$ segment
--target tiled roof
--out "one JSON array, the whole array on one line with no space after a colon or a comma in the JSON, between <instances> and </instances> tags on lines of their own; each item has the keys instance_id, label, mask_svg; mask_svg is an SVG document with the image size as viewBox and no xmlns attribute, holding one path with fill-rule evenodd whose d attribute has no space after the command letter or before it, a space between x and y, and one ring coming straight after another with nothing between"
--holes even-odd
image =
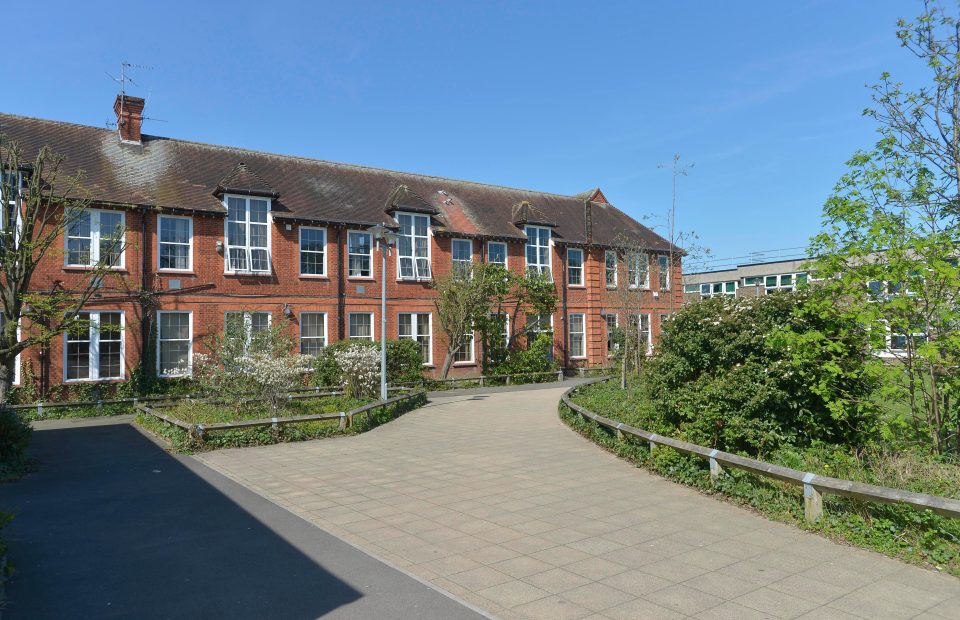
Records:
<instances>
[{"instance_id":1,"label":"tiled roof","mask_svg":"<svg viewBox=\"0 0 960 620\"><path fill-rule=\"evenodd\" d=\"M115 130L4 114L0 114L0 132L20 143L26 158L32 160L43 145L65 157L64 170L71 174L83 169L85 186L96 202L225 213L219 195L226 190L274 196L274 217L314 221L374 224L390 220L388 212L397 207L431 213L449 233L523 239L524 234L515 222L515 207L524 203L552 224L554 236L560 242L586 243L585 194L570 196L289 156L145 135L141 144L121 143ZM626 236L647 249L668 250L668 242L610 204L592 203L592 243L613 245Z\"/></svg>"}]
</instances>

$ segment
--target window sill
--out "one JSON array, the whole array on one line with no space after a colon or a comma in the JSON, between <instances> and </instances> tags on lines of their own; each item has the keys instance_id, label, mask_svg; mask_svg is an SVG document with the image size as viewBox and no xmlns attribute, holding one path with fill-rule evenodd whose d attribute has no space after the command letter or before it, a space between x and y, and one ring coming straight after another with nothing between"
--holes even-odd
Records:
<instances>
[{"instance_id":1,"label":"window sill","mask_svg":"<svg viewBox=\"0 0 960 620\"><path fill-rule=\"evenodd\" d=\"M225 271L223 275L229 277L273 277L273 271Z\"/></svg>"},{"instance_id":2,"label":"window sill","mask_svg":"<svg viewBox=\"0 0 960 620\"><path fill-rule=\"evenodd\" d=\"M329 276L325 275L315 274L301 274L298 276L300 279L313 280L330 280Z\"/></svg>"},{"instance_id":3,"label":"window sill","mask_svg":"<svg viewBox=\"0 0 960 620\"><path fill-rule=\"evenodd\" d=\"M569 360L576 361L584 361L588 359L588 357L586 356L570 356Z\"/></svg>"},{"instance_id":4,"label":"window sill","mask_svg":"<svg viewBox=\"0 0 960 620\"><path fill-rule=\"evenodd\" d=\"M396 281L406 283L421 283L430 282L434 279L430 278L397 278Z\"/></svg>"},{"instance_id":5,"label":"window sill","mask_svg":"<svg viewBox=\"0 0 960 620\"><path fill-rule=\"evenodd\" d=\"M470 362L455 362L453 363L453 367L472 367L477 365L476 361L472 361Z\"/></svg>"},{"instance_id":6,"label":"window sill","mask_svg":"<svg viewBox=\"0 0 960 620\"><path fill-rule=\"evenodd\" d=\"M179 374L162 374L158 373L156 376L161 379L183 379L192 377L192 371L187 373Z\"/></svg>"},{"instance_id":7,"label":"window sill","mask_svg":"<svg viewBox=\"0 0 960 620\"><path fill-rule=\"evenodd\" d=\"M128 380L123 377L118 377L116 378L88 379L64 379L64 384L83 384L106 383L122 382Z\"/></svg>"},{"instance_id":8,"label":"window sill","mask_svg":"<svg viewBox=\"0 0 960 620\"><path fill-rule=\"evenodd\" d=\"M376 279L372 276L348 276L347 279L349 281L373 281Z\"/></svg>"},{"instance_id":9,"label":"window sill","mask_svg":"<svg viewBox=\"0 0 960 620\"><path fill-rule=\"evenodd\" d=\"M64 271L87 272L99 269L97 266L67 265L66 265L62 267ZM127 268L123 265L118 267L110 267L106 269L107 272L120 273L127 273Z\"/></svg>"},{"instance_id":10,"label":"window sill","mask_svg":"<svg viewBox=\"0 0 960 620\"><path fill-rule=\"evenodd\" d=\"M582 285L582 284L578 285L574 284L569 284L567 285L568 289L587 289L586 285Z\"/></svg>"},{"instance_id":11,"label":"window sill","mask_svg":"<svg viewBox=\"0 0 960 620\"><path fill-rule=\"evenodd\" d=\"M187 270L163 269L158 268L156 272L160 275L181 276L193 276L197 275L195 271L191 269Z\"/></svg>"}]
</instances>

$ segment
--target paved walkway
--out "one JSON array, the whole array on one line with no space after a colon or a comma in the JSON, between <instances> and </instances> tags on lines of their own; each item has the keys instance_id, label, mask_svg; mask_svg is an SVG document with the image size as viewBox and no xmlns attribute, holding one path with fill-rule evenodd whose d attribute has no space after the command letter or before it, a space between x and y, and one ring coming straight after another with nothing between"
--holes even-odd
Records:
<instances>
[{"instance_id":1,"label":"paved walkway","mask_svg":"<svg viewBox=\"0 0 960 620\"><path fill-rule=\"evenodd\" d=\"M7 586L7 605L0 612L4 619L89 618L279 618L310 619L319 617L343 619L392 618L448 620L477 620L483 617L459 602L325 532L188 457L173 457L120 418L37 422L30 453L40 461L40 470L14 483L0 485L0 508L17 512L17 517L4 532L16 571Z\"/></svg>"},{"instance_id":2,"label":"paved walkway","mask_svg":"<svg viewBox=\"0 0 960 620\"><path fill-rule=\"evenodd\" d=\"M323 528L502 618L795 618L957 618L960 611L960 581L865 551L841 546L786 525L776 523L646 473L606 453L565 427L555 412L562 388L492 394L435 396L426 407L361 436L204 454L201 460Z\"/></svg>"}]
</instances>

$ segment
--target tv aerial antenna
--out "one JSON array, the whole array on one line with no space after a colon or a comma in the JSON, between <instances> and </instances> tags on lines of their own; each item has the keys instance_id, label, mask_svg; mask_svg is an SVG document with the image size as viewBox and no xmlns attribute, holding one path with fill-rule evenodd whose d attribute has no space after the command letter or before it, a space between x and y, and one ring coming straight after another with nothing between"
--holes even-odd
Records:
<instances>
[{"instance_id":1,"label":"tv aerial antenna","mask_svg":"<svg viewBox=\"0 0 960 620\"><path fill-rule=\"evenodd\" d=\"M138 87L141 85L130 75L130 69L143 70L154 70L152 66L143 65L122 61L119 77L114 76L108 72L105 72L110 79L119 85L120 105L121 105L120 116L122 119L125 101L126 89L128 84ZM151 120L161 122L167 122L166 120L152 117L143 117L142 120ZM108 119L105 124L108 128L114 126L115 122ZM152 91L149 91L145 101L145 108Z\"/></svg>"}]
</instances>

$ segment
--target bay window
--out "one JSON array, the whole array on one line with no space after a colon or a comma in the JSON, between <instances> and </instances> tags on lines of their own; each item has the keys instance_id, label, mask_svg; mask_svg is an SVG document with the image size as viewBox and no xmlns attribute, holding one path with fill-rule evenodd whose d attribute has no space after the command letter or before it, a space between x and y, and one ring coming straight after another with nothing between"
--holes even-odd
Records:
<instances>
[{"instance_id":1,"label":"bay window","mask_svg":"<svg viewBox=\"0 0 960 620\"><path fill-rule=\"evenodd\" d=\"M431 313L400 313L398 316L398 338L413 340L419 344L424 365L432 364L431 327Z\"/></svg>"},{"instance_id":2,"label":"bay window","mask_svg":"<svg viewBox=\"0 0 960 620\"><path fill-rule=\"evenodd\" d=\"M405 280L431 280L429 229L430 217L425 215L407 214L400 213L395 216L400 226L397 251L398 259L398 278Z\"/></svg>"},{"instance_id":3,"label":"bay window","mask_svg":"<svg viewBox=\"0 0 960 620\"><path fill-rule=\"evenodd\" d=\"M124 267L124 236L125 216L124 212L83 209L81 210L68 210L65 237L66 248L65 261L66 266L94 267L101 264L120 268Z\"/></svg>"},{"instance_id":4,"label":"bay window","mask_svg":"<svg viewBox=\"0 0 960 620\"><path fill-rule=\"evenodd\" d=\"M123 379L122 341L123 325L123 312L92 311L78 313L81 322L65 333L64 366L64 377L66 381L119 379Z\"/></svg>"},{"instance_id":5,"label":"bay window","mask_svg":"<svg viewBox=\"0 0 960 620\"><path fill-rule=\"evenodd\" d=\"M227 239L226 256L228 273L269 273L271 268L270 263L270 222L269 218L270 200L259 198L228 196L226 200L228 213L227 220Z\"/></svg>"},{"instance_id":6,"label":"bay window","mask_svg":"<svg viewBox=\"0 0 960 620\"><path fill-rule=\"evenodd\" d=\"M187 271L192 270L192 218L186 217L163 215L158 215L158 268L162 270Z\"/></svg>"},{"instance_id":7,"label":"bay window","mask_svg":"<svg viewBox=\"0 0 960 620\"><path fill-rule=\"evenodd\" d=\"M549 228L534 226L525 226L525 232L527 237L526 248L526 261L528 273L545 275L549 278L552 278L550 247L550 242L551 232Z\"/></svg>"},{"instance_id":8,"label":"bay window","mask_svg":"<svg viewBox=\"0 0 960 620\"><path fill-rule=\"evenodd\" d=\"M299 230L300 264L300 275L311 275L322 276L326 275L326 229L301 226Z\"/></svg>"}]
</instances>

